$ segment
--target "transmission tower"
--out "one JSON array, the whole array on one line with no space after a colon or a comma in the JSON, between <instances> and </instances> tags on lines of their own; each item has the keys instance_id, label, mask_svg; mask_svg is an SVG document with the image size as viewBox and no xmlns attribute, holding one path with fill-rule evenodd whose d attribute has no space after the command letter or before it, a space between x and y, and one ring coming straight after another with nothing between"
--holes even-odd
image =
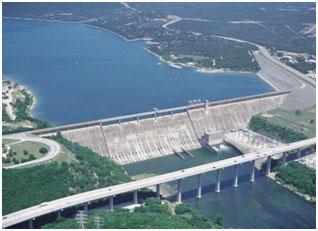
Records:
<instances>
[{"instance_id":1,"label":"transmission tower","mask_svg":"<svg viewBox=\"0 0 318 231\"><path fill-rule=\"evenodd\" d=\"M73 141L72 146L72 152L75 156L75 146Z\"/></svg>"},{"instance_id":2,"label":"transmission tower","mask_svg":"<svg viewBox=\"0 0 318 231\"><path fill-rule=\"evenodd\" d=\"M85 228L84 224L87 222L86 218L87 220L86 216L88 216L84 213L86 212L82 210L78 210L77 213L76 218L77 222L79 225L79 229L85 229Z\"/></svg>"},{"instance_id":3,"label":"transmission tower","mask_svg":"<svg viewBox=\"0 0 318 231\"><path fill-rule=\"evenodd\" d=\"M95 215L94 222L94 223L96 227L96 229L100 229L100 228L104 223L103 219L98 215L96 217Z\"/></svg>"}]
</instances>

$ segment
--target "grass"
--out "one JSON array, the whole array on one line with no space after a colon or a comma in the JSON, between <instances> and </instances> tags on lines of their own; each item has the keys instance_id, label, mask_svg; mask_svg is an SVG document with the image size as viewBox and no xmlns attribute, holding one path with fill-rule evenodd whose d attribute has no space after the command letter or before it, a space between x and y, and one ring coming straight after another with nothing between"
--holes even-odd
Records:
<instances>
[{"instance_id":1,"label":"grass","mask_svg":"<svg viewBox=\"0 0 318 231\"><path fill-rule=\"evenodd\" d=\"M51 161L55 161L59 163L60 165L63 162L71 163L72 161L72 155L73 155L71 151L67 149L64 145L60 144L61 148L61 149L60 153Z\"/></svg>"},{"instance_id":2,"label":"grass","mask_svg":"<svg viewBox=\"0 0 318 231\"><path fill-rule=\"evenodd\" d=\"M18 154L12 156L21 163L22 158L23 159L29 159L29 155L32 154L38 159L44 156L43 154L39 152L39 150L41 147L45 147L48 151L50 151L50 147L47 145L39 142L30 141L26 141L11 145L10 144L10 148ZM11 163L3 163L3 166L10 166L15 164L11 161ZM24 155L23 151L26 150L28 151L28 155Z\"/></svg>"},{"instance_id":3,"label":"grass","mask_svg":"<svg viewBox=\"0 0 318 231\"><path fill-rule=\"evenodd\" d=\"M7 145L8 144L13 143L18 141L20 140L8 139L2 139L2 143Z\"/></svg>"},{"instance_id":4,"label":"grass","mask_svg":"<svg viewBox=\"0 0 318 231\"><path fill-rule=\"evenodd\" d=\"M152 177L157 175L153 173L145 173L143 174L136 175L132 177L133 179L138 180L147 178Z\"/></svg>"},{"instance_id":5,"label":"grass","mask_svg":"<svg viewBox=\"0 0 318 231\"><path fill-rule=\"evenodd\" d=\"M316 105L300 110L298 110L302 113L299 115L296 114L296 110L285 110L280 108L269 111L268 113L287 120L293 121L299 124L303 124L306 129L307 130L303 132L308 136L311 137L315 137L316 135ZM285 125L279 123L275 121L274 123L285 126ZM313 123L309 123L312 118L314 121Z\"/></svg>"}]
</instances>

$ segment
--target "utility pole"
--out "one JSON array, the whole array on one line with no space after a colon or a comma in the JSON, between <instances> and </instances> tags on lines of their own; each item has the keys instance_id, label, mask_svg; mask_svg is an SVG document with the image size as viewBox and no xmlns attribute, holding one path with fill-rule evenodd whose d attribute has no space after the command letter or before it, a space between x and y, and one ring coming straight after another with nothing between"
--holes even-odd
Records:
<instances>
[{"instance_id":1,"label":"utility pole","mask_svg":"<svg viewBox=\"0 0 318 231\"><path fill-rule=\"evenodd\" d=\"M94 217L94 223L96 227L96 229L100 229L101 227L104 223L103 219L98 215Z\"/></svg>"},{"instance_id":2,"label":"utility pole","mask_svg":"<svg viewBox=\"0 0 318 231\"><path fill-rule=\"evenodd\" d=\"M82 210L78 210L77 213L76 218L77 222L79 225L79 229L85 229L84 223L85 224L87 222L86 219L87 214L84 213L86 212Z\"/></svg>"}]
</instances>

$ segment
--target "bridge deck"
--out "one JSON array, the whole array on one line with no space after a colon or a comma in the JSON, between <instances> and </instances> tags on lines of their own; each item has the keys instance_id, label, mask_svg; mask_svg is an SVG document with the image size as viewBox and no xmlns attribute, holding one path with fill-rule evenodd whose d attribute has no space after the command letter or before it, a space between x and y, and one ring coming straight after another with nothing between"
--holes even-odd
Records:
<instances>
[{"instance_id":1,"label":"bridge deck","mask_svg":"<svg viewBox=\"0 0 318 231\"><path fill-rule=\"evenodd\" d=\"M161 175L140 180L118 185L108 187L87 192L63 198L49 202L44 206L37 205L2 217L2 227L5 228L24 221L69 207L95 200L144 188L192 176L207 172L213 171L227 167L233 166L242 163L263 158L307 146L314 145L316 142L316 138L309 139L269 149L265 151L255 152L241 156L231 158L211 163L190 168Z\"/></svg>"}]
</instances>

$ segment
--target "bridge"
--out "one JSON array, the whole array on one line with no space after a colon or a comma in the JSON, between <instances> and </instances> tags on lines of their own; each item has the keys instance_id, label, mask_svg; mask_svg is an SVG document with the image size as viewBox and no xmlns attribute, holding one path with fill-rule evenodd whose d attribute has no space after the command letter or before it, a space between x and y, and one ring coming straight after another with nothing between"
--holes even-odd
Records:
<instances>
[{"instance_id":1,"label":"bridge","mask_svg":"<svg viewBox=\"0 0 318 231\"><path fill-rule=\"evenodd\" d=\"M63 209L77 205L84 204L85 211L88 212L88 202L109 197L110 211L114 208L113 199L116 195L129 192L133 192L134 196L134 203L138 204L138 190L144 188L152 186L156 186L156 194L157 198L160 198L160 184L174 181L178 182L177 202L181 204L182 198L182 189L181 191L182 180L187 177L198 176L198 182L197 197L200 198L201 196L202 174L213 171L217 171L217 181L215 191L220 193L220 184L221 182L220 171L225 168L235 166L235 173L233 181L233 186L238 187L238 165L248 162L251 162L250 182L254 182L255 166L255 161L259 159L267 158L267 162L265 174L268 175L271 167L271 157L278 154L283 154L282 162L286 162L286 156L288 151L297 150L299 154L300 148L310 147L313 153L316 142L316 138L313 138L305 140L296 142L269 149L264 151L259 151L215 162L194 167L157 176L131 182L108 187L74 195L49 202L47 202L9 214L2 217L2 228L6 228L25 221L29 221L29 228L33 228L33 219L40 216L54 212L57 212L57 216L60 216Z\"/></svg>"}]
</instances>

